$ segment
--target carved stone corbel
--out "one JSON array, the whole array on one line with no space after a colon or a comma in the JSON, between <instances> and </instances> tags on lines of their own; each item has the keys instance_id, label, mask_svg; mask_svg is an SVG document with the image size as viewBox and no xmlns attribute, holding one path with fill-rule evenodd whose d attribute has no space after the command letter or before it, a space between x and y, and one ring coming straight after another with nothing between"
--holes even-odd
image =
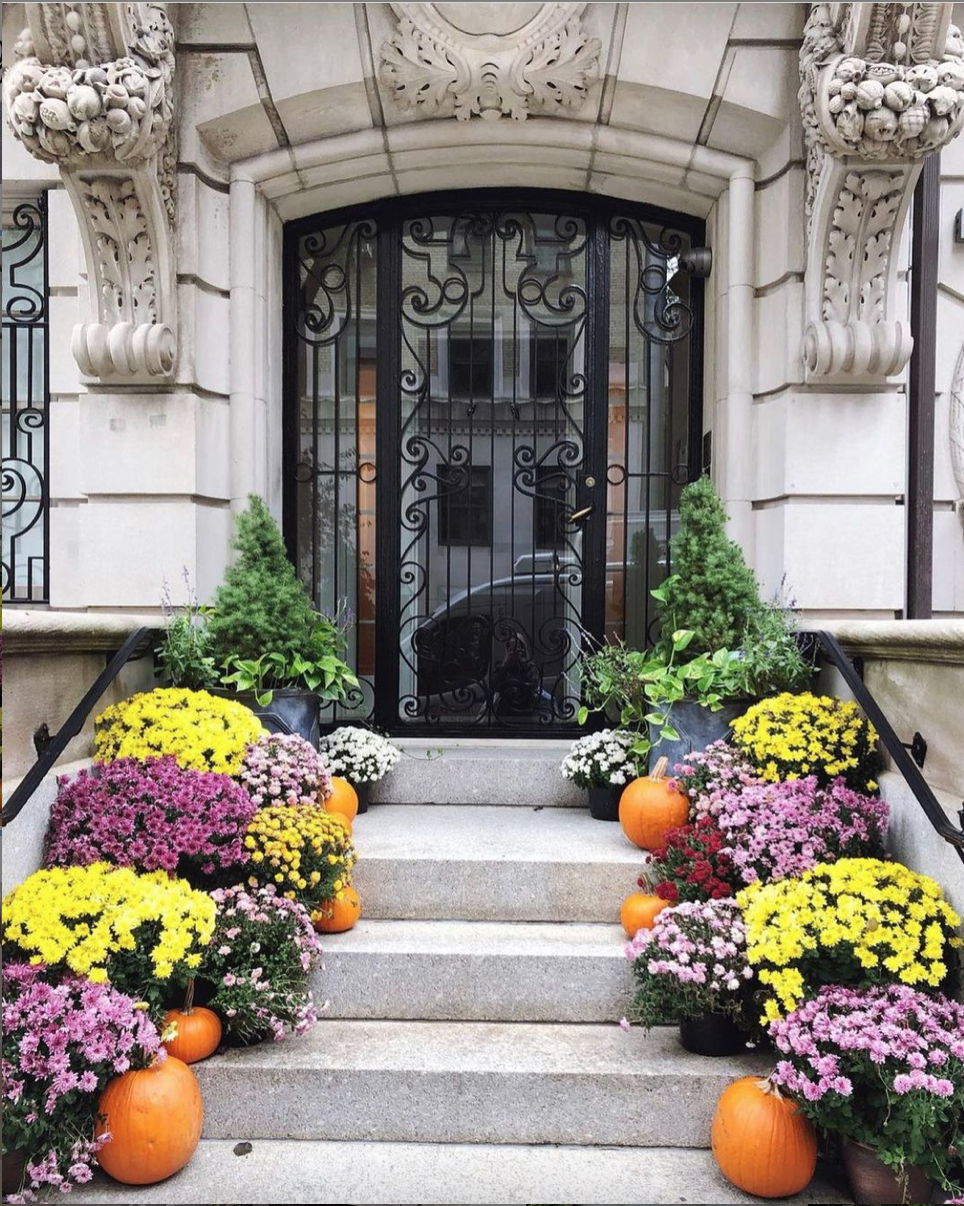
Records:
<instances>
[{"instance_id":1,"label":"carved stone corbel","mask_svg":"<svg viewBox=\"0 0 964 1206\"><path fill-rule=\"evenodd\" d=\"M17 60L4 79L4 98L12 131L35 157L58 165L80 225L87 271L89 320L74 328L71 347L81 371L88 377L150 382L172 375L176 352L176 293L173 236L175 163L173 90L174 36L165 5L152 3L27 3L28 26L17 41Z\"/></svg>"},{"instance_id":2,"label":"carved stone corbel","mask_svg":"<svg viewBox=\"0 0 964 1206\"><path fill-rule=\"evenodd\" d=\"M800 101L808 154L806 301L807 322L802 354L808 377L871 381L900 373L910 357L914 342L907 320L895 316L896 256L905 219L924 156L937 151L960 132L964 119L964 41L950 21L951 4L929 3L894 4L844 3L815 5L807 22L800 59Z\"/></svg>"}]
</instances>

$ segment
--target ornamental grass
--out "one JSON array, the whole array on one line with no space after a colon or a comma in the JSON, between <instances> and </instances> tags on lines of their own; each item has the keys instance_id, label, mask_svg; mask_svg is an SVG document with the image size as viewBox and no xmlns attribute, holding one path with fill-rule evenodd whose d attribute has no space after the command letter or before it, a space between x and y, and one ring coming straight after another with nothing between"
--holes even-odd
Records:
<instances>
[{"instance_id":1,"label":"ornamental grass","mask_svg":"<svg viewBox=\"0 0 964 1206\"><path fill-rule=\"evenodd\" d=\"M183 875L194 884L218 874L235 871L237 879L249 857L243 840L257 808L243 787L226 775L180 768L173 756L141 762L127 757L90 771L82 770L72 779L64 775L58 779L58 793L50 815L45 843L45 866L87 865L98 862Z\"/></svg>"},{"instance_id":2,"label":"ornamental grass","mask_svg":"<svg viewBox=\"0 0 964 1206\"><path fill-rule=\"evenodd\" d=\"M109 1137L93 1138L100 1093L114 1076L148 1066L156 1057L164 1058L158 1031L144 1009L131 997L108 985L69 975L54 979L43 967L17 963L3 964L2 1068L3 1072L3 1139L5 1152L22 1151L29 1154L20 1185L4 1183L5 1200L16 1202L34 1200L38 1192L58 1190L62 1193L91 1180L96 1151Z\"/></svg>"},{"instance_id":3,"label":"ornamental grass","mask_svg":"<svg viewBox=\"0 0 964 1206\"><path fill-rule=\"evenodd\" d=\"M150 692L138 694L105 710L96 720L95 755L100 762L109 763L121 758L132 758L142 761L154 757L172 756L182 768L235 775L239 772L247 747L258 739L265 730L252 711L238 702L214 696L206 692L175 688L159 688Z\"/></svg>"},{"instance_id":4,"label":"ornamental grass","mask_svg":"<svg viewBox=\"0 0 964 1206\"><path fill-rule=\"evenodd\" d=\"M3 958L46 965L52 974L72 972L96 983L109 981L114 988L150 1003L153 1017L159 1018L175 986L192 976L200 965L202 949L214 933L215 905L207 894L193 889L186 881L173 879L164 871L140 874L129 868L96 863L86 867L52 868L35 872L3 899Z\"/></svg>"},{"instance_id":5,"label":"ornamental grass","mask_svg":"<svg viewBox=\"0 0 964 1206\"><path fill-rule=\"evenodd\" d=\"M823 786L842 776L848 786L859 792L876 792L881 763L877 745L877 733L855 703L805 692L800 694L784 693L754 705L733 722L733 743L752 763L762 779L771 783L814 775Z\"/></svg>"},{"instance_id":6,"label":"ornamental grass","mask_svg":"<svg viewBox=\"0 0 964 1206\"><path fill-rule=\"evenodd\" d=\"M336 898L351 884L351 871L356 859L349 826L339 814L326 812L321 806L275 805L257 811L244 842L251 855L247 881L250 887L273 884L282 895L302 903L311 910L324 901Z\"/></svg>"},{"instance_id":7,"label":"ornamental grass","mask_svg":"<svg viewBox=\"0 0 964 1206\"><path fill-rule=\"evenodd\" d=\"M958 933L961 920L944 898L938 883L901 865L868 858L844 858L832 864L821 864L797 878L749 886L737 896L746 922L748 959L763 987L763 1024L779 1020L825 984L869 987L894 982L925 990L939 990L956 975L962 940Z\"/></svg>"}]
</instances>

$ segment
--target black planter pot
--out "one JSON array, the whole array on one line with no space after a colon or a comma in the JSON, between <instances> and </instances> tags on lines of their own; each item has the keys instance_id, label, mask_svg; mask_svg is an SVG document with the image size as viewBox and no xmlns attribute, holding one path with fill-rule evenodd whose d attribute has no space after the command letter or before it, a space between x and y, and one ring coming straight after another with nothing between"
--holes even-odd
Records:
<instances>
[{"instance_id":1,"label":"black planter pot","mask_svg":"<svg viewBox=\"0 0 964 1206\"><path fill-rule=\"evenodd\" d=\"M358 815L368 812L372 786L371 782L365 782L360 784L353 784L358 800Z\"/></svg>"},{"instance_id":2,"label":"black planter pot","mask_svg":"<svg viewBox=\"0 0 964 1206\"><path fill-rule=\"evenodd\" d=\"M320 735L320 700L314 692L298 689L278 689L273 692L272 702L264 706L258 704L254 692L237 692L227 689L219 688L210 690L212 694L239 702L251 709L269 732L287 735L296 734L308 741L317 749Z\"/></svg>"},{"instance_id":3,"label":"black planter pot","mask_svg":"<svg viewBox=\"0 0 964 1206\"><path fill-rule=\"evenodd\" d=\"M26 1152L21 1149L13 1149L2 1154L2 1188L3 1198L19 1192L22 1184L28 1156Z\"/></svg>"},{"instance_id":4,"label":"black planter pot","mask_svg":"<svg viewBox=\"0 0 964 1206\"><path fill-rule=\"evenodd\" d=\"M590 815L596 820L613 822L619 820L619 802L623 789L622 787L590 787L588 791Z\"/></svg>"},{"instance_id":5,"label":"black planter pot","mask_svg":"<svg viewBox=\"0 0 964 1206\"><path fill-rule=\"evenodd\" d=\"M679 1027L680 1044L688 1051L702 1056L723 1056L735 1054L745 1048L745 1038L730 1016L723 1014L708 1014L700 1017L681 1020Z\"/></svg>"},{"instance_id":6,"label":"black planter pot","mask_svg":"<svg viewBox=\"0 0 964 1206\"><path fill-rule=\"evenodd\" d=\"M682 762L693 751L700 751L713 742L728 737L734 721L758 700L741 700L725 704L716 712L692 700L682 700L673 705L669 723L681 734L679 740L662 739L652 746L649 757L649 769L653 768L660 757L665 756L669 762L668 772L672 775L675 764ZM650 725L650 739L655 740L658 731Z\"/></svg>"}]
</instances>

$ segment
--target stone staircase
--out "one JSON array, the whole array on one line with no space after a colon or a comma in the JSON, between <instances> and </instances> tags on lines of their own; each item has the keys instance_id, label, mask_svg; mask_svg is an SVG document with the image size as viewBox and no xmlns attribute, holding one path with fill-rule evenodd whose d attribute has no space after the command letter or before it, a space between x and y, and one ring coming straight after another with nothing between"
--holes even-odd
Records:
<instances>
[{"instance_id":1,"label":"stone staircase","mask_svg":"<svg viewBox=\"0 0 964 1206\"><path fill-rule=\"evenodd\" d=\"M767 1067L759 1054L711 1061L682 1052L672 1030L623 1032L616 1024L629 1002L630 978L621 928L612 921L639 871L641 857L614 825L592 821L557 774L561 750L554 743L520 749L468 743L432 760L413 748L381 798L354 825L361 859L355 873L365 915L353 932L327 937L325 968L317 973L316 995L331 1002L324 1020L306 1038L224 1053L196 1067L205 1103L204 1139L192 1165L170 1181L140 1192L98 1181L74 1197L83 1202L129 1202L582 1203L750 1202L721 1178L707 1149L715 1100L731 1078ZM841 1202L842 1194L818 1182L799 1202ZM235 1155L238 1141L252 1144L250 1153Z\"/></svg>"}]
</instances>

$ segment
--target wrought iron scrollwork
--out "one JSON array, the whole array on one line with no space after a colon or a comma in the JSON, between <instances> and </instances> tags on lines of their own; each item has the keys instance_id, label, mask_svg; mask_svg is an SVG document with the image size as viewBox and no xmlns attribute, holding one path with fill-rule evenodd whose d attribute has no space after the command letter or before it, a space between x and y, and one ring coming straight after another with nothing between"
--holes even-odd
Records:
<instances>
[{"instance_id":1,"label":"wrought iron scrollwork","mask_svg":"<svg viewBox=\"0 0 964 1206\"><path fill-rule=\"evenodd\" d=\"M673 343L688 337L693 329L694 315L693 308L672 289L673 278L681 268L681 258L687 246L684 236L680 231L665 227L656 232L646 223L636 218L616 214L610 221L610 238L615 242L626 241L636 265L635 278L631 308L634 322L639 332L658 343Z\"/></svg>"},{"instance_id":2,"label":"wrought iron scrollwork","mask_svg":"<svg viewBox=\"0 0 964 1206\"><path fill-rule=\"evenodd\" d=\"M48 599L49 501L47 242L47 210L45 194L34 201L23 202L14 209L10 226L4 226L2 260L2 320L5 363L3 409L3 454L2 477L3 521L2 592L4 602L42 602Z\"/></svg>"}]
</instances>

